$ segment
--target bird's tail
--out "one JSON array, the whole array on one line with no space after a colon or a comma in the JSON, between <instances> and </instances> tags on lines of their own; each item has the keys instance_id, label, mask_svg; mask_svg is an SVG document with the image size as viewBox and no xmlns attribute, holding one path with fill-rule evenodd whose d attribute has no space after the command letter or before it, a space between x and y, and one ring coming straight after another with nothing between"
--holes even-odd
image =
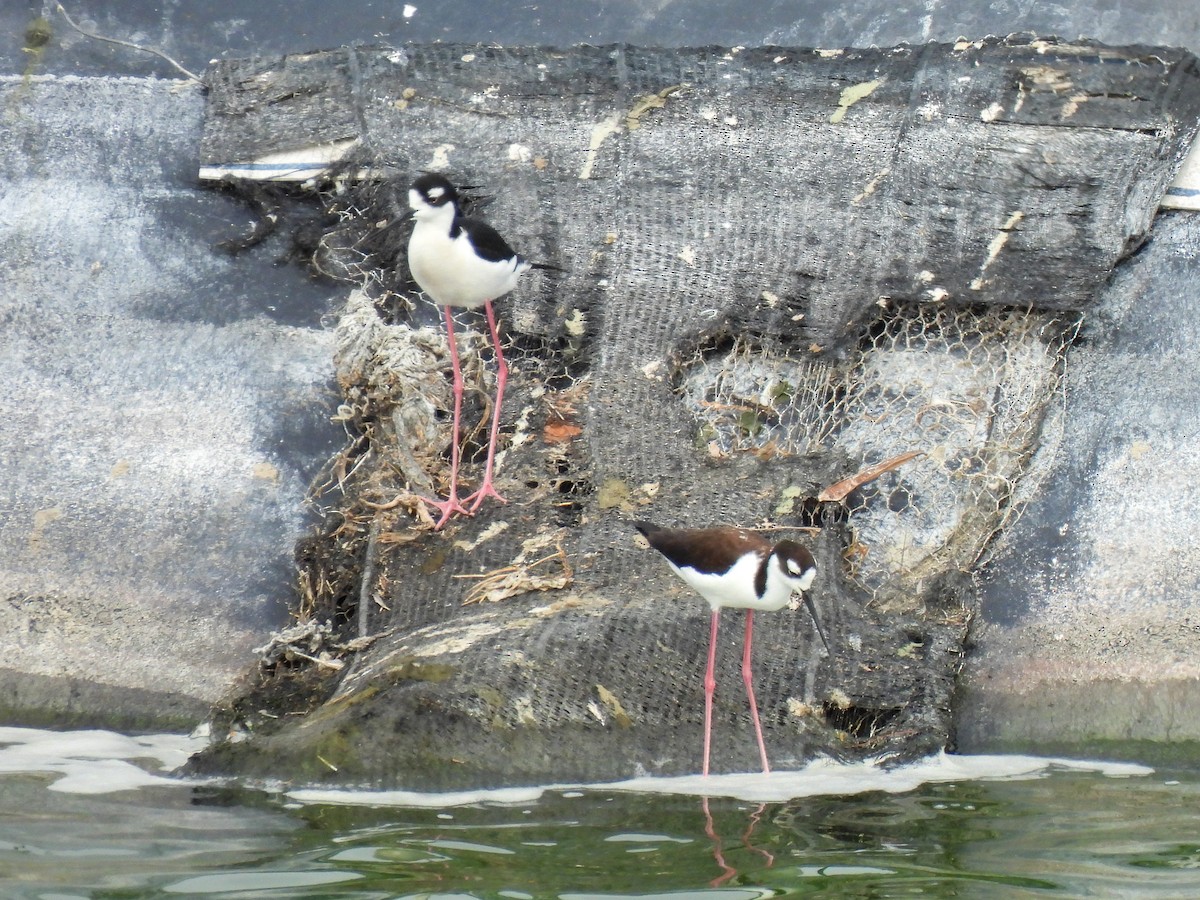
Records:
<instances>
[{"instance_id":1,"label":"bird's tail","mask_svg":"<svg viewBox=\"0 0 1200 900\"><path fill-rule=\"evenodd\" d=\"M639 531L643 536L648 538L653 534L662 530L660 527L645 521L635 521L631 523L635 529Z\"/></svg>"}]
</instances>

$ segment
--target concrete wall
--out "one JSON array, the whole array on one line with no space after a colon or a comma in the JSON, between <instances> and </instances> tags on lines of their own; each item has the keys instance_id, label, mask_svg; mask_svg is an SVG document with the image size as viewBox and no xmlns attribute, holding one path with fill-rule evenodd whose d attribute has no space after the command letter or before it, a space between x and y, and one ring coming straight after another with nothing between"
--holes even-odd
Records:
<instances>
[{"instance_id":1,"label":"concrete wall","mask_svg":"<svg viewBox=\"0 0 1200 900\"><path fill-rule=\"evenodd\" d=\"M53 17L48 43L27 53L22 36L41 8L8 3L0 13L0 265L0 468L0 675L9 705L86 716L116 708L194 718L225 688L269 630L285 621L292 542L305 526L302 499L307 482L337 436L328 424L329 340L318 321L331 299L264 252L233 261L209 250L243 215L225 199L196 189L193 182L202 100L195 86L150 78L176 75L159 59L83 39ZM1084 327L1084 343L1072 351L1058 435L1038 458L1042 479L985 572L983 611L964 683L961 746L1052 746L1060 740L1196 739L1197 588L1200 566L1192 537L1197 519L1194 311L1200 283L1200 222L1186 213L1159 219L1150 245L1121 271ZM1200 48L1200 19L1191 0L1095 0L1082 4L999 2L762 4L752 14L723 2L571 4L550 17L514 0L480 9L472 0L391 9L337 9L313 1L277 8L210 5L202 22L187 8L77 12L91 28L164 47L197 72L211 56L307 49L353 41L472 40L560 44L622 40L664 44L884 45L1023 31Z\"/></svg>"},{"instance_id":2,"label":"concrete wall","mask_svg":"<svg viewBox=\"0 0 1200 900\"><path fill-rule=\"evenodd\" d=\"M1200 395L1200 332L1194 311L1200 306L1200 215L1174 212L1158 217L1151 243L1121 269L1086 320L1079 344L1069 351L1065 396L1052 422L1033 477L1024 488L1029 497L1023 515L997 542L992 561L984 568L982 613L963 685L959 741L965 749L1029 746L1099 752L1110 741L1135 740L1197 741L1200 737L1200 559L1195 540L1200 513L1200 426L1195 401Z\"/></svg>"},{"instance_id":3,"label":"concrete wall","mask_svg":"<svg viewBox=\"0 0 1200 900\"><path fill-rule=\"evenodd\" d=\"M291 547L305 525L303 498L318 461L338 435L329 420L330 335L318 324L328 292L310 287L295 269L273 269L269 255L234 260L210 248L242 214L228 199L197 189L194 177L202 95L190 84L152 79L7 76L0 86L0 384L0 684L7 685L0 706L75 718L168 716L196 720L250 661L250 649L284 621L292 587Z\"/></svg>"}]
</instances>

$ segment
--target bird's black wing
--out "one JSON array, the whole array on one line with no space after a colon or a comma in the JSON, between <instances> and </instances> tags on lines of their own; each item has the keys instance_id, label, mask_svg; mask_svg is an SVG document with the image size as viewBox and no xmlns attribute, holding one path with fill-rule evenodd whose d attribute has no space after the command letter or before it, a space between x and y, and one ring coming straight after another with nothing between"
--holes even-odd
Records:
<instances>
[{"instance_id":1,"label":"bird's black wing","mask_svg":"<svg viewBox=\"0 0 1200 900\"><path fill-rule=\"evenodd\" d=\"M646 522L634 522L633 526L640 531L652 547L677 566L690 568L699 572L714 574L726 571L741 557L748 552L756 552L764 555L771 548L767 542L752 532L734 528L674 529L661 528Z\"/></svg>"},{"instance_id":2,"label":"bird's black wing","mask_svg":"<svg viewBox=\"0 0 1200 900\"><path fill-rule=\"evenodd\" d=\"M451 230L451 237L457 237L458 231L465 231L472 245L480 257L490 262L503 262L519 256L497 231L485 222L467 217L457 217Z\"/></svg>"}]
</instances>

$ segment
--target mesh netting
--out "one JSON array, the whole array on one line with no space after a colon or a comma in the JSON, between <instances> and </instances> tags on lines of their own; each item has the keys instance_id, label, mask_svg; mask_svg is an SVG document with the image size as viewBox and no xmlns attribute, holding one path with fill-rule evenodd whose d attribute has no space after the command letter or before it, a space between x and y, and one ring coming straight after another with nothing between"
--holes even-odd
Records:
<instances>
[{"instance_id":1,"label":"mesh netting","mask_svg":"<svg viewBox=\"0 0 1200 900\"><path fill-rule=\"evenodd\" d=\"M696 444L713 457L746 452L769 456L840 452L868 467L914 451L923 453L853 491L844 502L853 534L846 558L849 574L869 595L893 599L916 596L913 582L943 567L968 569L1014 508L1008 501L1031 453L1036 449L1046 407L1059 384L1064 352L1078 326L1078 317L1009 308L958 308L929 304L896 304L867 329L856 350L840 363L815 362L735 340L724 352L700 354L681 365L678 375L681 394L698 422Z\"/></svg>"},{"instance_id":2,"label":"mesh netting","mask_svg":"<svg viewBox=\"0 0 1200 900\"><path fill-rule=\"evenodd\" d=\"M777 763L799 763L817 754L906 758L943 747L952 739L951 695L974 599L969 569L1008 515L1058 386L1078 311L1141 238L1200 112L1191 56L1156 50L1154 57L1089 46L1047 54L1045 44L1014 40L858 51L479 48L443 45L334 55L332 103L353 102L368 144L357 166L371 178L327 185L319 196L330 223L310 253L313 266L355 288L338 324L338 374L349 441L318 487L326 524L300 551L302 615L337 627L306 630L297 654L278 648L227 719L258 739L220 745L209 760L267 774L289 765L303 779L440 785L696 771L708 609L652 552L636 547L629 523L761 525L810 545L819 566L812 593L834 652L821 654L806 615L782 611L755 620L755 678L768 747ZM512 370L503 408L498 488L510 499L434 533L418 497L445 493L450 406L444 332L406 275L404 199L409 179L427 167L496 196L483 215L525 255L565 271L531 274L496 306ZM231 65L212 83L231 122L255 106L277 129L307 120L286 105L312 95L321 55ZM713 760L716 771L755 764L747 706L738 678L740 622L728 612L719 646ZM493 367L477 314L459 314L467 383L464 481L479 478L480 424L488 421ZM1090 91L1069 115L1043 75L1050 69ZM302 704L278 688L298 675L315 681ZM344 139L355 118L341 115L319 137Z\"/></svg>"}]
</instances>

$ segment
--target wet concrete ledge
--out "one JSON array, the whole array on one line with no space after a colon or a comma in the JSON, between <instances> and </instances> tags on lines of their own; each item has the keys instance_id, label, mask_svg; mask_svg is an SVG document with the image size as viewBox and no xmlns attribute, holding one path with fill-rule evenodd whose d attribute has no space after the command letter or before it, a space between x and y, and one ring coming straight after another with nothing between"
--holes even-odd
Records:
<instances>
[{"instance_id":1,"label":"wet concrete ledge","mask_svg":"<svg viewBox=\"0 0 1200 900\"><path fill-rule=\"evenodd\" d=\"M84 676L49 676L5 668L0 670L0 720L6 724L29 727L82 729L99 728L133 733L166 732L190 732L210 716L212 704L176 691L158 691L147 687L137 688L117 686Z\"/></svg>"}]
</instances>

